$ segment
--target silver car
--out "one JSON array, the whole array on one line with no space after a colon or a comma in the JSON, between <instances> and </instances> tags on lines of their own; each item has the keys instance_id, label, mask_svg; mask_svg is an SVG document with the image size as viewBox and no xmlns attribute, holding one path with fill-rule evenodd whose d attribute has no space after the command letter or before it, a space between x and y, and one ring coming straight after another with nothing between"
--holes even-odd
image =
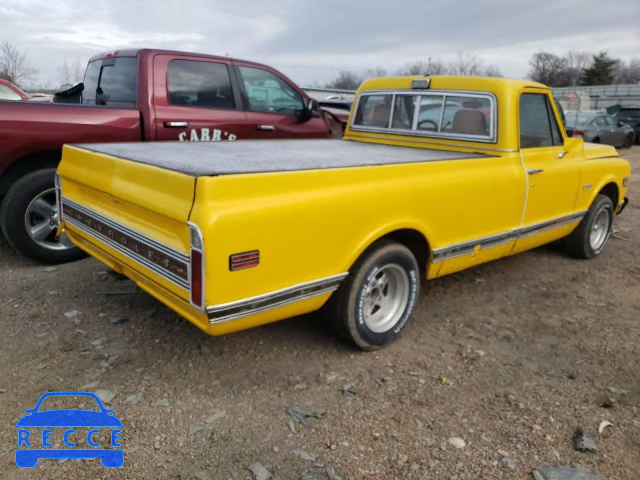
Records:
<instances>
[{"instance_id":1,"label":"silver car","mask_svg":"<svg viewBox=\"0 0 640 480\"><path fill-rule=\"evenodd\" d=\"M587 142L608 144L617 147L629 148L633 145L635 138L635 134L633 128L617 120L612 116L605 114L579 112L581 113L566 113L566 129L569 136L581 137Z\"/></svg>"}]
</instances>

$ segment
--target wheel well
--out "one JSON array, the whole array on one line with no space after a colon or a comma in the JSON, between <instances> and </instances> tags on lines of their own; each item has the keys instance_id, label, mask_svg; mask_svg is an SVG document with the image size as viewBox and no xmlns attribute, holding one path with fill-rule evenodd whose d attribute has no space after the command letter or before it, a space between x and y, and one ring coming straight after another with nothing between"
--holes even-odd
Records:
<instances>
[{"instance_id":1,"label":"wheel well","mask_svg":"<svg viewBox=\"0 0 640 480\"><path fill-rule=\"evenodd\" d=\"M44 152L34 153L23 157L16 161L0 175L0 196L3 196L16 181L25 175L39 169L54 168L59 164L61 157L61 151L48 151Z\"/></svg>"},{"instance_id":2,"label":"wheel well","mask_svg":"<svg viewBox=\"0 0 640 480\"><path fill-rule=\"evenodd\" d=\"M425 274L430 251L430 248L427 240L423 234L416 230L410 229L401 229L389 233L380 238L393 240L406 246L414 255L422 273Z\"/></svg>"},{"instance_id":3,"label":"wheel well","mask_svg":"<svg viewBox=\"0 0 640 480\"><path fill-rule=\"evenodd\" d=\"M618 188L616 184L612 182L608 184L600 190L599 194L605 195L609 197L613 203L614 211L616 210L618 205L619 199L619 195Z\"/></svg>"}]
</instances>

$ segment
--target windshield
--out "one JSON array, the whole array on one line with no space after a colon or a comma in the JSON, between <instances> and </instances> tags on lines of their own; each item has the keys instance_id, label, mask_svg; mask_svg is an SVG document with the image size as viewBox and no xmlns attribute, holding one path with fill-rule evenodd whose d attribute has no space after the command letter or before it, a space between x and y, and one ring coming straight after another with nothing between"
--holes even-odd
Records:
<instances>
[{"instance_id":1,"label":"windshield","mask_svg":"<svg viewBox=\"0 0 640 480\"><path fill-rule=\"evenodd\" d=\"M117 58L107 58L93 61L88 64L84 80L84 89L82 95L82 104L128 107L135 106L137 95L137 57L119 57Z\"/></svg>"},{"instance_id":2,"label":"windshield","mask_svg":"<svg viewBox=\"0 0 640 480\"><path fill-rule=\"evenodd\" d=\"M102 411L94 398L90 396L70 395L54 395L44 398L38 409L38 412L63 409L75 409L95 411Z\"/></svg>"}]
</instances>

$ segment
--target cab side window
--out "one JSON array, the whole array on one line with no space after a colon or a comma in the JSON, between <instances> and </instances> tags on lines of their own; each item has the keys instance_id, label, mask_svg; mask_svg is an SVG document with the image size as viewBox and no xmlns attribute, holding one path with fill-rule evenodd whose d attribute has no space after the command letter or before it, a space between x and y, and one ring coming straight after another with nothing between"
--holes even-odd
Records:
<instances>
[{"instance_id":1,"label":"cab side window","mask_svg":"<svg viewBox=\"0 0 640 480\"><path fill-rule=\"evenodd\" d=\"M548 99L548 96L544 94L536 94L526 93L521 95L519 108L520 112L519 120L520 126L520 148L530 148L547 147L562 144L563 140L559 128Z\"/></svg>"},{"instance_id":2,"label":"cab side window","mask_svg":"<svg viewBox=\"0 0 640 480\"><path fill-rule=\"evenodd\" d=\"M304 102L301 96L293 87L277 76L263 69L240 66L239 71L246 91L248 103L248 110L255 112L290 114L297 115L301 114L304 108Z\"/></svg>"},{"instance_id":3,"label":"cab side window","mask_svg":"<svg viewBox=\"0 0 640 480\"><path fill-rule=\"evenodd\" d=\"M607 126L607 125L605 117L599 116L601 117L596 117L595 121L594 119L594 124L600 127L604 127Z\"/></svg>"},{"instance_id":4,"label":"cab side window","mask_svg":"<svg viewBox=\"0 0 640 480\"><path fill-rule=\"evenodd\" d=\"M227 65L222 63L185 60L171 60L168 66L168 96L170 105L178 106L223 109L236 109Z\"/></svg>"},{"instance_id":5,"label":"cab side window","mask_svg":"<svg viewBox=\"0 0 640 480\"><path fill-rule=\"evenodd\" d=\"M15 92L7 86L3 85L0 85L0 100L22 100L22 98Z\"/></svg>"}]
</instances>

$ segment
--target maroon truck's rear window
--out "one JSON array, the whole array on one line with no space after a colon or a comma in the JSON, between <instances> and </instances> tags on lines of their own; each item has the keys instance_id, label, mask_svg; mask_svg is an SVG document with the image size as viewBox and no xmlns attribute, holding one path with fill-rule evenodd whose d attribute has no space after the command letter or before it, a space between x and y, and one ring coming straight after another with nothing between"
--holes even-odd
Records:
<instances>
[{"instance_id":1,"label":"maroon truck's rear window","mask_svg":"<svg viewBox=\"0 0 640 480\"><path fill-rule=\"evenodd\" d=\"M97 60L89 63L84 78L84 89L82 93L82 104L101 105L127 107L135 105L137 96L137 57L117 57Z\"/></svg>"}]
</instances>

